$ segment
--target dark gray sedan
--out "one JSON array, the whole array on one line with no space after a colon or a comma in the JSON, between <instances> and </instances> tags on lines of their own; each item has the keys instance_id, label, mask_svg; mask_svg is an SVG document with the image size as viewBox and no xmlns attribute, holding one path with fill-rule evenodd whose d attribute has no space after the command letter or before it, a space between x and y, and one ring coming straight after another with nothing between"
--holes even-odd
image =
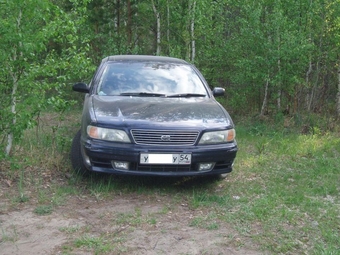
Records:
<instances>
[{"instance_id":1,"label":"dark gray sedan","mask_svg":"<svg viewBox=\"0 0 340 255\"><path fill-rule=\"evenodd\" d=\"M172 176L193 176L214 175L223 177L227 173L231 172L233 164L237 151L234 124L228 113L213 97L224 95L224 88L215 88L211 90L201 73L192 65L183 60L167 57L127 55L123 56L111 56L103 59L89 85L82 83L73 84L73 90L85 93L85 97L81 124L81 128L74 138L72 145L71 158L73 168L81 173L92 171L119 174Z\"/></svg>"}]
</instances>

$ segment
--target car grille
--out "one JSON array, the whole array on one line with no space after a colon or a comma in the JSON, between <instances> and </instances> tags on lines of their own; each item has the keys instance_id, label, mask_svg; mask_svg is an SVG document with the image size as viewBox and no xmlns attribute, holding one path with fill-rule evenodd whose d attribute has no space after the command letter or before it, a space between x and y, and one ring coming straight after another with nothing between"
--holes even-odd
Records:
<instances>
[{"instance_id":1,"label":"car grille","mask_svg":"<svg viewBox=\"0 0 340 255\"><path fill-rule=\"evenodd\" d=\"M192 145L196 142L199 132L197 131L178 131L158 130L139 130L135 129L130 131L136 144L149 145Z\"/></svg>"}]
</instances>

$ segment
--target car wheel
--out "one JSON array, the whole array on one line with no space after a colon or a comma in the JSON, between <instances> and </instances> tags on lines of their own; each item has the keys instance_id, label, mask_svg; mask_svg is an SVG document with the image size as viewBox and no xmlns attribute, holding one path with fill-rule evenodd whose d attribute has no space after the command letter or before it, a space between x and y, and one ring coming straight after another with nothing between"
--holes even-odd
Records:
<instances>
[{"instance_id":1,"label":"car wheel","mask_svg":"<svg viewBox=\"0 0 340 255\"><path fill-rule=\"evenodd\" d=\"M80 143L81 131L79 130L74 137L72 142L71 153L71 161L73 169L77 172L76 173L80 175L84 175L88 174L88 170L86 168L84 164L82 155L81 150Z\"/></svg>"}]
</instances>

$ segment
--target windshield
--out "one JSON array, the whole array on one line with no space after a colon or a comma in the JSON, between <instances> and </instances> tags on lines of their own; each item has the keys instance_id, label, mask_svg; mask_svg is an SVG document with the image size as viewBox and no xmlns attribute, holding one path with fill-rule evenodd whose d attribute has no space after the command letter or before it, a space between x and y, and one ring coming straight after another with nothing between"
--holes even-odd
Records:
<instances>
[{"instance_id":1,"label":"windshield","mask_svg":"<svg viewBox=\"0 0 340 255\"><path fill-rule=\"evenodd\" d=\"M151 62L119 62L109 63L105 68L100 79L97 89L98 95L113 95L136 96L164 96L164 97L177 95L194 96L207 96L207 92L201 80L194 70L188 65Z\"/></svg>"}]
</instances>

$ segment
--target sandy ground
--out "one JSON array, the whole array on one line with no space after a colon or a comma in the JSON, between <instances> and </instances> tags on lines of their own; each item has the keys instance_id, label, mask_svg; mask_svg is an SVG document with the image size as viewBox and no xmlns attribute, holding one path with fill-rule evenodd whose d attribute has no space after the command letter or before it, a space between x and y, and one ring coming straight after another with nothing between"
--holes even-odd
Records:
<instances>
[{"instance_id":1,"label":"sandy ground","mask_svg":"<svg viewBox=\"0 0 340 255\"><path fill-rule=\"evenodd\" d=\"M232 227L223 222L214 223L219 227L210 229L199 224L192 224L193 220L206 217L207 213L198 209L191 209L185 204L175 204L170 197L162 196L149 196L136 194L120 195L110 198L97 199L92 196L69 196L61 205L54 207L51 214L45 215L39 215L33 211L38 206L33 203L21 203L13 208L10 197L6 195L11 190L1 181L0 206L0 255L25 254L80 254L143 254L147 255L160 254L212 254L251 255L264 254L249 240L245 237L240 236Z\"/></svg>"}]
</instances>

